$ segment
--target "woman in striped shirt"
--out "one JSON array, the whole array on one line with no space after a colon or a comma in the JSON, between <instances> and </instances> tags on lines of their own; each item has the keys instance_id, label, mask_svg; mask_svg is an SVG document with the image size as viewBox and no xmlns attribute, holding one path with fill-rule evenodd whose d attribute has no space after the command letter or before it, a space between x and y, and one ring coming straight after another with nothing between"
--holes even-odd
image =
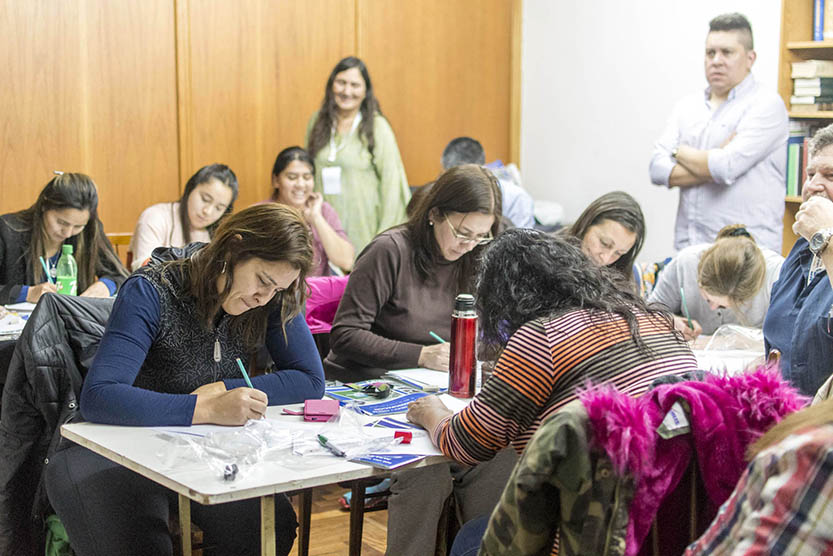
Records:
<instances>
[{"instance_id":1,"label":"woman in striped shirt","mask_svg":"<svg viewBox=\"0 0 833 556\"><path fill-rule=\"evenodd\" d=\"M495 370L466 409L455 415L436 397L425 397L409 405L408 418L426 428L437 446L451 459L471 465L488 460L510 443L519 454L542 422L575 398L576 389L588 383L610 383L623 392L642 395L657 377L696 370L696 359L680 334L674 330L670 314L648 308L636 294L618 288L612 270L594 265L583 253L575 240L550 236L533 230L514 229L499 236L485 254L478 281L476 298L481 334L481 355L496 361Z\"/></svg>"}]
</instances>

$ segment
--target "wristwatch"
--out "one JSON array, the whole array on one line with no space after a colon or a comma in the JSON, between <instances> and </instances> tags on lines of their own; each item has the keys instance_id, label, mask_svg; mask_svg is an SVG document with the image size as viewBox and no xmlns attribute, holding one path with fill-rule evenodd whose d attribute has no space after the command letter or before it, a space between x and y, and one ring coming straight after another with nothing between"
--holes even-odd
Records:
<instances>
[{"instance_id":1,"label":"wristwatch","mask_svg":"<svg viewBox=\"0 0 833 556\"><path fill-rule=\"evenodd\" d=\"M833 236L833 228L823 228L812 235L809 241L809 249L817 257L821 256Z\"/></svg>"}]
</instances>

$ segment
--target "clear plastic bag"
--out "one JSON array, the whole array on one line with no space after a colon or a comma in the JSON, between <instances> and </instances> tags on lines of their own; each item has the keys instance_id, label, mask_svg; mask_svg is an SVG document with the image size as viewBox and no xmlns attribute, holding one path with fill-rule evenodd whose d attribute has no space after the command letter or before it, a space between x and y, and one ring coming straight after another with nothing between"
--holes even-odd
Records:
<instances>
[{"instance_id":1,"label":"clear plastic bag","mask_svg":"<svg viewBox=\"0 0 833 556\"><path fill-rule=\"evenodd\" d=\"M732 350L762 352L764 351L764 346L763 333L761 329L751 328L735 324L724 324L717 328L703 349L705 351L727 351Z\"/></svg>"},{"instance_id":2,"label":"clear plastic bag","mask_svg":"<svg viewBox=\"0 0 833 556\"><path fill-rule=\"evenodd\" d=\"M695 351L698 361L698 367L703 370L736 374L765 363L763 335L761 330L742 326L735 324L726 324L718 328L702 349Z\"/></svg>"},{"instance_id":3,"label":"clear plastic bag","mask_svg":"<svg viewBox=\"0 0 833 556\"><path fill-rule=\"evenodd\" d=\"M244 474L253 465L264 460L273 459L275 455L290 449L292 445L292 431L276 427L268 420L250 420L243 427L211 432L202 436L164 432L157 435L168 442L168 446L156 453L166 466L173 467L187 463L205 463L224 481L234 480Z\"/></svg>"},{"instance_id":4,"label":"clear plastic bag","mask_svg":"<svg viewBox=\"0 0 833 556\"><path fill-rule=\"evenodd\" d=\"M341 407L338 414L325 423L317 430L305 431L293 440L293 454L300 456L317 456L342 457L349 460L372 453L383 452L402 441L391 436L380 436L370 433L361 416L351 405Z\"/></svg>"},{"instance_id":5,"label":"clear plastic bag","mask_svg":"<svg viewBox=\"0 0 833 556\"><path fill-rule=\"evenodd\" d=\"M290 429L277 426L270 419L250 420L245 426L210 432L203 436L187 433L161 432L156 436L166 441L165 447L156 454L166 467L175 468L184 465L202 463L208 465L220 480L231 481L239 478L252 471L253 467L262 462L272 462L291 469L308 469L335 464L334 458L347 460L373 453L384 452L402 440L391 435L379 436L379 430L372 432L365 426L360 415L351 409L342 408L333 418L319 426L311 424L303 429Z\"/></svg>"}]
</instances>

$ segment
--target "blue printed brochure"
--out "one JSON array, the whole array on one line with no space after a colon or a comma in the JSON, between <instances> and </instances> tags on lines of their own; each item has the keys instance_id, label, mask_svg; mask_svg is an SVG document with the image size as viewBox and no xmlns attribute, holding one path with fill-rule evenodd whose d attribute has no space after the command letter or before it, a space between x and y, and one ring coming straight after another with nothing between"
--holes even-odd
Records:
<instances>
[{"instance_id":1,"label":"blue printed brochure","mask_svg":"<svg viewBox=\"0 0 833 556\"><path fill-rule=\"evenodd\" d=\"M358 412L368 415L388 415L407 412L409 402L431 394L413 386L393 379L382 380L378 379L362 381L355 383L351 383L352 387L344 385L330 386L325 389L325 395L339 401L341 405L352 405ZM373 385L384 382L390 386L390 394L383 398L375 397L361 390L365 385Z\"/></svg>"},{"instance_id":2,"label":"blue printed brochure","mask_svg":"<svg viewBox=\"0 0 833 556\"><path fill-rule=\"evenodd\" d=\"M394 469L423 459L428 456L423 455L403 454L398 454L376 453L352 459L350 461L368 464L378 468L387 469Z\"/></svg>"}]
</instances>

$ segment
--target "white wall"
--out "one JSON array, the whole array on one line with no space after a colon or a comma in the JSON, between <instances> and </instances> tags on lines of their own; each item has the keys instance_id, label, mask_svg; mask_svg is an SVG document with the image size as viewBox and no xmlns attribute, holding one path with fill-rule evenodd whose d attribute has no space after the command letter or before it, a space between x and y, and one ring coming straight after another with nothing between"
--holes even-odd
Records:
<instances>
[{"instance_id":1,"label":"white wall","mask_svg":"<svg viewBox=\"0 0 833 556\"><path fill-rule=\"evenodd\" d=\"M689 92L705 89L703 54L709 19L718 14L737 11L746 15L752 25L757 59L752 71L759 80L776 91L781 0L702 0L698 2L670 0L617 1L523 0L522 65L521 166L525 185L536 199L555 200L564 206L566 220L573 221L590 201L609 190L624 189L640 202L646 217L648 233L639 261L657 261L673 252L673 229L679 192L651 185L647 165L654 141L659 136L675 101Z\"/></svg>"}]
</instances>

